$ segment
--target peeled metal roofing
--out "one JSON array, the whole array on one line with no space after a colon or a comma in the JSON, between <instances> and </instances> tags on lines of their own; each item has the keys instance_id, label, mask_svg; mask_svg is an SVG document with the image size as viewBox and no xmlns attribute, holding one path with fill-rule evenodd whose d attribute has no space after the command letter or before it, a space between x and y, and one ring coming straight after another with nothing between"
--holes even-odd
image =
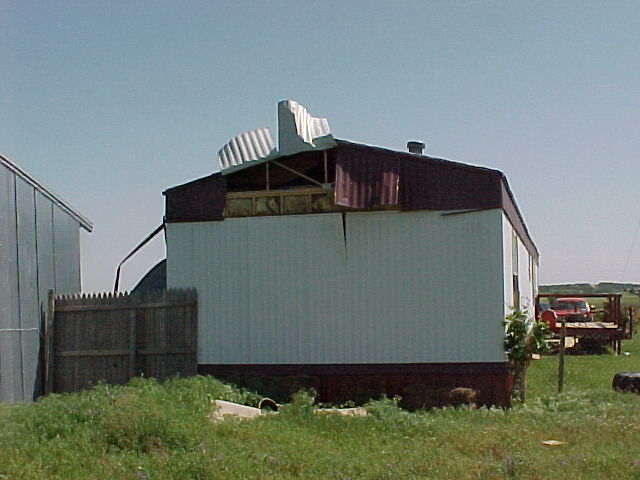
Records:
<instances>
[{"instance_id":1,"label":"peeled metal roofing","mask_svg":"<svg viewBox=\"0 0 640 480\"><path fill-rule=\"evenodd\" d=\"M84 228L89 232L93 232L93 223L88 219L72 207L59 196L29 174L6 157L0 154L0 164L6 167L24 180L32 186L74 219Z\"/></svg>"},{"instance_id":2,"label":"peeled metal roofing","mask_svg":"<svg viewBox=\"0 0 640 480\"><path fill-rule=\"evenodd\" d=\"M285 100L278 103L279 148L281 155L288 155L302 151L329 148L333 148L336 144L332 137L327 118L316 117L312 116L304 106L293 100Z\"/></svg>"},{"instance_id":3,"label":"peeled metal roofing","mask_svg":"<svg viewBox=\"0 0 640 480\"><path fill-rule=\"evenodd\" d=\"M225 170L232 167L256 162L265 158L276 154L277 150L269 129L265 127L262 127L257 129L245 132L233 138L222 148L218 151L218 159L221 170Z\"/></svg>"},{"instance_id":4,"label":"peeled metal roofing","mask_svg":"<svg viewBox=\"0 0 640 480\"><path fill-rule=\"evenodd\" d=\"M224 175L280 157L287 156L306 151L333 149L337 145L331 133L327 119L312 116L305 107L293 100L283 100L278 103L278 140L279 144L277 149L268 127L263 127L240 134L229 141L218 153L218 160L221 171Z\"/></svg>"}]
</instances>

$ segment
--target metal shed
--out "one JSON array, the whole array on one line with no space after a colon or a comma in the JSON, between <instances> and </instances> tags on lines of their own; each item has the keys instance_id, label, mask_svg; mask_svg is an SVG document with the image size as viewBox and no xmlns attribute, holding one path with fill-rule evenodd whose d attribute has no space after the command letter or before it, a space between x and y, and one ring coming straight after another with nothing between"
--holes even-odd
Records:
<instances>
[{"instance_id":1,"label":"metal shed","mask_svg":"<svg viewBox=\"0 0 640 480\"><path fill-rule=\"evenodd\" d=\"M41 310L49 289L53 289L58 293L75 293L81 291L79 229L92 232L92 223L53 192L6 157L0 156L0 401L7 402L31 401L38 395L40 387L38 374L41 342Z\"/></svg>"}]
</instances>

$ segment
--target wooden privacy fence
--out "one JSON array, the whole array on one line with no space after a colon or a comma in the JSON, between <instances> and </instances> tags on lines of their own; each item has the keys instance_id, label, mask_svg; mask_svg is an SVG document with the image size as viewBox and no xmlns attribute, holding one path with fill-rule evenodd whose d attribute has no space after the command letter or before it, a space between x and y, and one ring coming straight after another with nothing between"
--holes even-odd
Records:
<instances>
[{"instance_id":1,"label":"wooden privacy fence","mask_svg":"<svg viewBox=\"0 0 640 480\"><path fill-rule=\"evenodd\" d=\"M100 381L112 384L121 384L138 375L162 380L172 376L189 376L197 374L197 294L195 290L164 290L147 294L112 294L57 296L50 290L45 322L45 358L44 387L45 393L58 392L71 392L90 387Z\"/></svg>"}]
</instances>

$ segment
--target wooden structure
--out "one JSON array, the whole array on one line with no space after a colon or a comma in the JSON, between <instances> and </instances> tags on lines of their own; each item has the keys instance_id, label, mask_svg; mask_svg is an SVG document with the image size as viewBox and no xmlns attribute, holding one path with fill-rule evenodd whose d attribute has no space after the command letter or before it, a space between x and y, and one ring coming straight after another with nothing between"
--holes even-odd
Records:
<instances>
[{"instance_id":1,"label":"wooden structure","mask_svg":"<svg viewBox=\"0 0 640 480\"><path fill-rule=\"evenodd\" d=\"M595 310L591 312L593 318L598 315L602 316L602 321L565 321L566 336L576 339L590 339L598 341L602 345L610 345L618 355L621 350L621 339L630 338L632 330L632 314L628 320L623 317L621 306L621 294L576 294L575 297L586 298L606 298L607 302L604 309L599 311ZM541 294L536 297L536 317L548 323L551 330L556 336L560 335L563 322L558 320L555 314L546 314L547 311L540 313L540 298L556 299L569 296L566 294Z\"/></svg>"},{"instance_id":2,"label":"wooden structure","mask_svg":"<svg viewBox=\"0 0 640 480\"><path fill-rule=\"evenodd\" d=\"M73 392L89 387L101 381L112 384L121 384L138 375L156 378L160 380L175 376L188 376L197 374L197 295L195 290L165 290L146 294L121 294L59 296L50 291L45 321L45 393Z\"/></svg>"}]
</instances>

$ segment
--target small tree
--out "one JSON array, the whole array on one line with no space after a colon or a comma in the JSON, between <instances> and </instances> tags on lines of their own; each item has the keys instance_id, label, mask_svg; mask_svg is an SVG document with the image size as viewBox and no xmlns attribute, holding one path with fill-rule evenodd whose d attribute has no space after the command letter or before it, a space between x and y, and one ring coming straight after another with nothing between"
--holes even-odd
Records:
<instances>
[{"instance_id":1,"label":"small tree","mask_svg":"<svg viewBox=\"0 0 640 480\"><path fill-rule=\"evenodd\" d=\"M552 335L546 323L541 321L534 321L532 325L528 325L527 318L527 312L516 309L512 310L514 311L505 317L505 325L507 326L504 344L511 370L514 376L514 392L522 402L526 402L526 372L531 362L532 354L540 354L545 352L549 349L545 340Z\"/></svg>"}]
</instances>

